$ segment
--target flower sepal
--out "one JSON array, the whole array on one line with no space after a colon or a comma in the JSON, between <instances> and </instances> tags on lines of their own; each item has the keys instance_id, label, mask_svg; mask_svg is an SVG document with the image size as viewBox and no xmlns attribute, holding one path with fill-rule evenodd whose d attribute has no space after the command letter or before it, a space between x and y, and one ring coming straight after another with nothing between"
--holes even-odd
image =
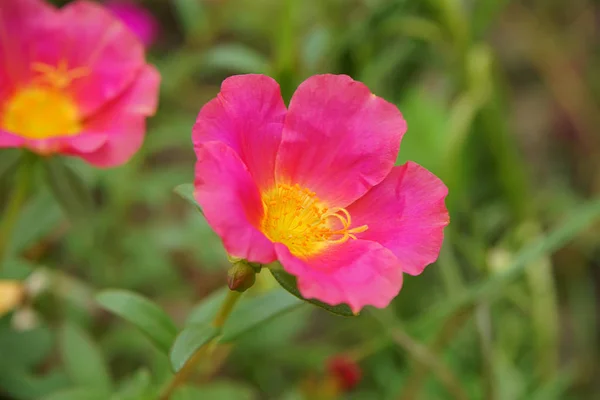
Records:
<instances>
[{"instance_id":1,"label":"flower sepal","mask_svg":"<svg viewBox=\"0 0 600 400\"><path fill-rule=\"evenodd\" d=\"M274 262L267 266L271 273L280 285L287 291L296 297L304 301L324 309L329 312L340 316L349 317L357 316L358 314L353 313L349 306L345 304L331 305L322 302L315 299L309 299L305 298L300 294L295 277L285 272L279 262Z\"/></svg>"}]
</instances>

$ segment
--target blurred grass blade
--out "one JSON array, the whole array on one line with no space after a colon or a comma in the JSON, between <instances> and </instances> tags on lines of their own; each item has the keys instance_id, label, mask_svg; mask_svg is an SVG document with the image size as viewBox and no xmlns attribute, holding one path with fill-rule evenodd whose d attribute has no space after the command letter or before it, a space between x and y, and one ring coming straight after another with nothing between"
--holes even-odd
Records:
<instances>
[{"instance_id":1,"label":"blurred grass blade","mask_svg":"<svg viewBox=\"0 0 600 400\"><path fill-rule=\"evenodd\" d=\"M235 381L216 381L201 385L200 387L188 386L183 386L177 389L173 395L172 400L198 400L202 399L213 400L253 400L257 398L251 387Z\"/></svg>"},{"instance_id":2,"label":"blurred grass blade","mask_svg":"<svg viewBox=\"0 0 600 400\"><path fill-rule=\"evenodd\" d=\"M184 31L187 38L197 38L206 30L208 22L204 7L201 0L174 0L173 2L177 19Z\"/></svg>"},{"instance_id":3,"label":"blurred grass blade","mask_svg":"<svg viewBox=\"0 0 600 400\"><path fill-rule=\"evenodd\" d=\"M350 308L346 304L342 304L334 306L329 305L313 299L304 299L297 288L296 278L289 274L288 274L281 269L269 268L270 271L281 286L287 291L299 299L317 306L337 315L349 317L355 315Z\"/></svg>"},{"instance_id":4,"label":"blurred grass blade","mask_svg":"<svg viewBox=\"0 0 600 400\"><path fill-rule=\"evenodd\" d=\"M170 359L172 368L174 372L178 372L194 354L213 339L220 333L220 329L208 324L200 324L186 327L176 338L170 352Z\"/></svg>"},{"instance_id":5,"label":"blurred grass blade","mask_svg":"<svg viewBox=\"0 0 600 400\"><path fill-rule=\"evenodd\" d=\"M58 157L52 157L44 160L43 167L45 178L52 193L65 212L71 220L76 221L92 213L93 208L93 199L90 191L86 184L79 175L60 158Z\"/></svg>"},{"instance_id":6,"label":"blurred grass blade","mask_svg":"<svg viewBox=\"0 0 600 400\"><path fill-rule=\"evenodd\" d=\"M106 398L110 392L112 385L106 363L100 350L87 333L77 326L72 324L68 324L63 327L59 337L60 351L61 356L66 372L75 384L81 387L85 387L96 393L101 394Z\"/></svg>"},{"instance_id":7,"label":"blurred grass blade","mask_svg":"<svg viewBox=\"0 0 600 400\"><path fill-rule=\"evenodd\" d=\"M244 45L238 44L226 44L224 45L218 45L206 51L204 56L203 69L213 69L227 71L237 73L250 73L269 74L270 70L269 66L269 62L266 57L254 49Z\"/></svg>"},{"instance_id":8,"label":"blurred grass blade","mask_svg":"<svg viewBox=\"0 0 600 400\"><path fill-rule=\"evenodd\" d=\"M432 307L431 311L423 314L413 325L415 329L421 331L447 318L461 308L467 307L484 299L491 299L499 294L506 285L521 275L527 266L532 265L541 257L551 254L564 246L578 234L600 218L600 198L581 206L560 226L531 244L516 254L511 264L501 273L495 275L483 282L472 286L459 296Z\"/></svg>"},{"instance_id":9,"label":"blurred grass blade","mask_svg":"<svg viewBox=\"0 0 600 400\"><path fill-rule=\"evenodd\" d=\"M123 290L106 290L99 293L96 297L97 302L104 308L112 312L131 323L141 330L164 353L168 352L177 334L177 329L175 325L168 315L154 303L147 299L137 294Z\"/></svg>"},{"instance_id":10,"label":"blurred grass blade","mask_svg":"<svg viewBox=\"0 0 600 400\"><path fill-rule=\"evenodd\" d=\"M304 302L290 295L284 290L278 288L256 297L245 297L239 305L234 310L228 319L223 328L222 342L227 342L234 341L245 333L262 324L278 316L293 310L304 304Z\"/></svg>"},{"instance_id":11,"label":"blurred grass blade","mask_svg":"<svg viewBox=\"0 0 600 400\"><path fill-rule=\"evenodd\" d=\"M201 212L199 213L203 213L201 208L195 199L194 194L194 184L182 184L174 187L174 192L193 205Z\"/></svg>"},{"instance_id":12,"label":"blurred grass blade","mask_svg":"<svg viewBox=\"0 0 600 400\"><path fill-rule=\"evenodd\" d=\"M62 390L42 398L42 400L106 400L106 394L97 393L92 390L88 388L72 388L70 389Z\"/></svg>"}]
</instances>

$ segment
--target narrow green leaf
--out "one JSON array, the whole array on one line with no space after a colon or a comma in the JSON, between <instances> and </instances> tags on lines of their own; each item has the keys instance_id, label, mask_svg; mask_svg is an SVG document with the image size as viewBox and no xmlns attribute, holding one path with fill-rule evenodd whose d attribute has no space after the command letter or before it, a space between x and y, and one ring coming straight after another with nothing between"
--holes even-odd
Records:
<instances>
[{"instance_id":1,"label":"narrow green leaf","mask_svg":"<svg viewBox=\"0 0 600 400\"><path fill-rule=\"evenodd\" d=\"M223 328L222 342L230 342L235 340L259 325L303 305L303 301L291 295L282 289L278 288L256 297L244 297L241 302L232 312Z\"/></svg>"},{"instance_id":2,"label":"narrow green leaf","mask_svg":"<svg viewBox=\"0 0 600 400\"><path fill-rule=\"evenodd\" d=\"M48 395L41 400L105 400L107 394L97 393L93 389L87 388L73 388L64 390Z\"/></svg>"},{"instance_id":3,"label":"narrow green leaf","mask_svg":"<svg viewBox=\"0 0 600 400\"><path fill-rule=\"evenodd\" d=\"M297 287L296 278L279 268L269 268L272 274L282 287L297 298L322 308L334 314L347 317L356 316L352 311L348 305L343 304L332 306L316 300L303 298Z\"/></svg>"},{"instance_id":4,"label":"narrow green leaf","mask_svg":"<svg viewBox=\"0 0 600 400\"><path fill-rule=\"evenodd\" d=\"M63 327L59 339L61 357L66 371L69 376L76 385L83 387L91 388L95 391L106 396L110 392L112 384L105 361L99 349L89 336L82 329L75 325L68 324Z\"/></svg>"},{"instance_id":5,"label":"narrow green leaf","mask_svg":"<svg viewBox=\"0 0 600 400\"><path fill-rule=\"evenodd\" d=\"M90 214L93 209L93 198L86 184L78 174L59 157L51 157L44 160L43 166L46 180L52 193L67 215L73 220L78 220Z\"/></svg>"},{"instance_id":6,"label":"narrow green leaf","mask_svg":"<svg viewBox=\"0 0 600 400\"><path fill-rule=\"evenodd\" d=\"M194 194L194 184L181 184L174 188L174 192L193 205L197 208L200 213L203 213L201 208L195 199Z\"/></svg>"},{"instance_id":7,"label":"narrow green leaf","mask_svg":"<svg viewBox=\"0 0 600 400\"><path fill-rule=\"evenodd\" d=\"M220 330L212 325L204 324L187 326L176 338L171 350L170 355L171 364L174 372L178 372L193 355L203 346L207 344L219 334Z\"/></svg>"},{"instance_id":8,"label":"narrow green leaf","mask_svg":"<svg viewBox=\"0 0 600 400\"><path fill-rule=\"evenodd\" d=\"M167 354L177 335L177 328L168 315L154 303L147 299L137 294L128 291L111 289L100 292L96 297L97 302L104 308L114 313L124 319L133 324L152 340L159 349Z\"/></svg>"},{"instance_id":9,"label":"narrow green leaf","mask_svg":"<svg viewBox=\"0 0 600 400\"><path fill-rule=\"evenodd\" d=\"M202 324L209 324L215 316L221 304L225 298L229 289L225 287L212 293L195 306L189 314L187 319L185 325Z\"/></svg>"}]
</instances>

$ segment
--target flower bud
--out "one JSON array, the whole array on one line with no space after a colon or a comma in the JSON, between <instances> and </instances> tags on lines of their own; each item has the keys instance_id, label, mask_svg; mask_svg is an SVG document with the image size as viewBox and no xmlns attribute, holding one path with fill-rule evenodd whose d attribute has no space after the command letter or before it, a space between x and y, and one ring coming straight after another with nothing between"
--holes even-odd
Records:
<instances>
[{"instance_id":1,"label":"flower bud","mask_svg":"<svg viewBox=\"0 0 600 400\"><path fill-rule=\"evenodd\" d=\"M362 376L362 372L356 361L346 356L338 355L329 359L327 365L327 370L330 376L333 377L339 387L344 391L349 391L356 387L360 381Z\"/></svg>"},{"instance_id":2,"label":"flower bud","mask_svg":"<svg viewBox=\"0 0 600 400\"><path fill-rule=\"evenodd\" d=\"M229 269L228 274L227 280L229 289L240 292L244 292L254 284L256 279L255 275L256 273L254 268L245 261L238 261Z\"/></svg>"},{"instance_id":3,"label":"flower bud","mask_svg":"<svg viewBox=\"0 0 600 400\"><path fill-rule=\"evenodd\" d=\"M25 291L23 286L21 282L13 280L0 280L0 316L4 315L20 305L24 299Z\"/></svg>"}]
</instances>

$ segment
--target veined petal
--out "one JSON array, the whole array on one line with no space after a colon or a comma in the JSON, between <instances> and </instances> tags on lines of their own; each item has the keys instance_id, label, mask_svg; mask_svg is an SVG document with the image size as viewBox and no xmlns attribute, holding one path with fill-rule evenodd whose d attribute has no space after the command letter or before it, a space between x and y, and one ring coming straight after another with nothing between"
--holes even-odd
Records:
<instances>
[{"instance_id":1,"label":"veined petal","mask_svg":"<svg viewBox=\"0 0 600 400\"><path fill-rule=\"evenodd\" d=\"M330 247L320 254L303 259L293 256L285 245L279 243L275 244L277 256L283 267L287 272L297 277L298 287L302 295L307 298L314 298L331 305L346 303L356 313L368 304L378 308L385 308L399 292L402 285L402 271L399 262L392 252L377 243L364 240L351 240L345 243Z\"/></svg>"},{"instance_id":2,"label":"veined petal","mask_svg":"<svg viewBox=\"0 0 600 400\"><path fill-rule=\"evenodd\" d=\"M406 130L406 124L397 107L372 94L366 86L344 75L318 75L308 79L299 86L291 101L285 121L281 145L276 159L276 176L278 181L296 183L317 193L318 197L333 206L344 207L357 199L385 178L393 166L398 153L401 139Z\"/></svg>"},{"instance_id":3,"label":"veined petal","mask_svg":"<svg viewBox=\"0 0 600 400\"><path fill-rule=\"evenodd\" d=\"M47 31L46 27L59 24L57 10L46 1L38 0L1 0L0 5L0 103L11 93L15 85L22 81L29 72L30 57L32 52L27 50L30 42Z\"/></svg>"},{"instance_id":4,"label":"veined petal","mask_svg":"<svg viewBox=\"0 0 600 400\"><path fill-rule=\"evenodd\" d=\"M347 208L352 218L353 224L369 226L367 230L357 235L360 239L378 242L393 252L398 259L403 271L412 275L419 275L426 266L437 259L443 240L443 229L449 222L449 215L444 203L448 190L441 180L424 168L413 162L409 162L403 165L395 167L385 180L373 188L365 195Z\"/></svg>"},{"instance_id":5,"label":"veined petal","mask_svg":"<svg viewBox=\"0 0 600 400\"><path fill-rule=\"evenodd\" d=\"M228 253L233 256L264 264L275 261L274 245L265 235L256 228L263 214L263 207L258 189L246 167L237 153L223 142L207 142L195 145L197 158L195 180L195 197L202 208L205 217L211 227L221 238Z\"/></svg>"},{"instance_id":6,"label":"veined petal","mask_svg":"<svg viewBox=\"0 0 600 400\"><path fill-rule=\"evenodd\" d=\"M68 92L74 97L83 117L91 116L107 103L121 95L134 81L145 64L143 44L118 18L99 4L84 0L79 0L68 4L59 10L59 23L52 26L48 26L44 33L31 42L29 51L36 56L31 61L36 63L27 67L31 77L35 73L39 76L41 71L62 68L73 76L68 86Z\"/></svg>"},{"instance_id":7,"label":"veined petal","mask_svg":"<svg viewBox=\"0 0 600 400\"><path fill-rule=\"evenodd\" d=\"M86 122L85 133L63 139L68 144L64 151L67 154L78 156L95 166L104 168L118 166L129 160L140 148L144 140L146 129L145 117L154 114L157 104L160 76L154 67L146 66L132 85L120 97L108 104ZM103 142L94 147L103 136Z\"/></svg>"},{"instance_id":8,"label":"veined petal","mask_svg":"<svg viewBox=\"0 0 600 400\"><path fill-rule=\"evenodd\" d=\"M286 108L281 97L279 85L272 78L262 75L240 75L227 78L222 84L220 92L217 97L206 104L201 110L193 129L192 137L195 147L201 146L205 142L220 141L236 151L250 172L259 189L269 188L273 183L274 174L275 156L281 140L281 135Z\"/></svg>"}]
</instances>

